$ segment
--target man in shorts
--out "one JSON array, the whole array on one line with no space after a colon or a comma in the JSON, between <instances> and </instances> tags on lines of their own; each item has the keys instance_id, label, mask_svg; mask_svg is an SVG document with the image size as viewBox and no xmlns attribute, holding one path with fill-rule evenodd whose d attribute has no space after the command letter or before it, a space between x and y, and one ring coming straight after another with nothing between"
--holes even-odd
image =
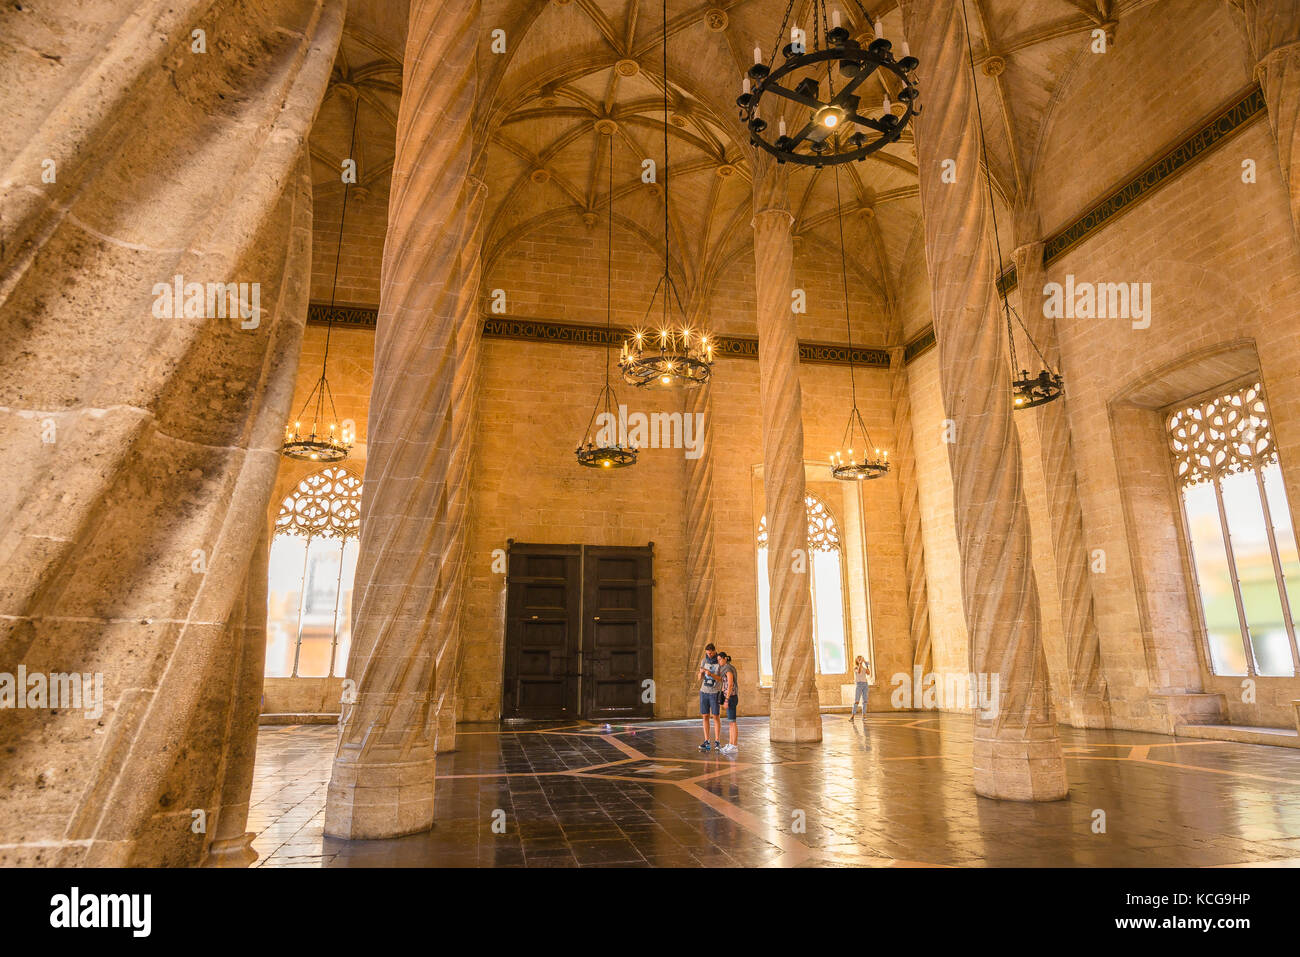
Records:
<instances>
[{"instance_id":1,"label":"man in shorts","mask_svg":"<svg viewBox=\"0 0 1300 957\"><path fill-rule=\"evenodd\" d=\"M725 712L729 725L729 743L721 748L722 754L733 755L738 752L737 702L738 680L737 672L731 661L731 656L721 651L718 658L724 662L720 674L720 681L724 690L719 693L719 701Z\"/></svg>"},{"instance_id":2,"label":"man in shorts","mask_svg":"<svg viewBox=\"0 0 1300 957\"><path fill-rule=\"evenodd\" d=\"M711 751L709 739L710 716L712 716L714 735L712 747L720 750L720 732L719 701L718 692L721 686L719 674L724 664L717 654L714 644L710 642L705 649L705 656L696 672L701 679L700 696L700 707L704 736L704 742L699 746L700 751Z\"/></svg>"}]
</instances>

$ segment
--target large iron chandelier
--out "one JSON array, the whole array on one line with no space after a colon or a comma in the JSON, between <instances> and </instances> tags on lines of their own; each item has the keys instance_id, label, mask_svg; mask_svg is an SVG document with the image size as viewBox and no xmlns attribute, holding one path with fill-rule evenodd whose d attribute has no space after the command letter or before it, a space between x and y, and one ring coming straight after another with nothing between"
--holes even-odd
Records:
<instances>
[{"instance_id":1,"label":"large iron chandelier","mask_svg":"<svg viewBox=\"0 0 1300 957\"><path fill-rule=\"evenodd\" d=\"M861 481L879 478L889 471L888 452L875 446L870 437L856 403L856 388L847 276L847 262L838 167L834 170L846 331L852 400L852 406L840 448L830 456L831 473L834 478L847 481Z\"/></svg>"},{"instance_id":2,"label":"large iron chandelier","mask_svg":"<svg viewBox=\"0 0 1300 957\"><path fill-rule=\"evenodd\" d=\"M347 459L352 445L352 435L344 435L338 424L334 398L326 376L344 228L350 182L345 178L334 270L321 374L292 425L286 426L285 439L281 449L283 455L292 459L332 463ZM354 156L355 138L360 100L356 97L348 157ZM310 431L304 432L302 424L310 407Z\"/></svg>"},{"instance_id":3,"label":"large iron chandelier","mask_svg":"<svg viewBox=\"0 0 1300 957\"><path fill-rule=\"evenodd\" d=\"M605 380L586 428L584 440L580 442L575 452L579 465L591 468L615 469L634 465L637 460L637 448L622 444L618 400L610 381L610 348L612 340L612 280L614 197L613 178L614 156L614 128L607 130L610 142L609 157L609 209L607 233L607 317L605 343ZM597 423L603 416L603 424Z\"/></svg>"},{"instance_id":4,"label":"large iron chandelier","mask_svg":"<svg viewBox=\"0 0 1300 957\"><path fill-rule=\"evenodd\" d=\"M1064 378L1060 372L1053 369L1016 311L1010 303L1004 286L999 291L1006 322L1011 371L1013 376L1011 384L1013 409L1020 410L1039 406L1055 400L1063 394ZM976 107L984 174L994 235L997 267L1001 269L1002 259L996 209L985 140L973 50L964 0L962 7L968 49L968 58ZM1031 347L1037 355L1042 365L1039 371L1032 373L1027 368L1021 368L1016 350L1014 325L1019 325Z\"/></svg>"},{"instance_id":5,"label":"large iron chandelier","mask_svg":"<svg viewBox=\"0 0 1300 957\"><path fill-rule=\"evenodd\" d=\"M625 382L640 388L664 389L682 386L696 387L709 381L714 357L712 344L706 330L693 328L686 318L686 312L670 272L669 237L669 193L671 180L668 174L669 156L669 84L667 50L667 12L665 0L663 7L663 130L664 164L662 171L664 206L664 272L651 297L642 324L622 345L619 363ZM661 313L656 328L647 328L657 298L661 300ZM673 309L680 315L680 322L669 318Z\"/></svg>"},{"instance_id":6,"label":"large iron chandelier","mask_svg":"<svg viewBox=\"0 0 1300 957\"><path fill-rule=\"evenodd\" d=\"M797 0L790 0L767 63L763 63L761 46L754 49L755 61L742 81L742 92L736 101L753 145L775 156L779 163L790 162L817 167L860 160L897 140L920 109L914 72L920 62L910 54L905 40L900 45L901 59L895 59L891 41L883 37L883 24L876 20L873 40L864 48L841 23L838 9L828 17L827 0L812 1L812 41L809 45L807 32L797 25L791 28L790 41L780 48L784 63L775 66L777 48L785 38ZM875 73L885 90L879 116L861 102L860 87ZM804 124L789 132L781 115L782 99L806 108ZM776 120L775 137L772 124L761 114L767 109ZM896 112L888 90L894 88L900 112ZM837 88L836 71L841 79Z\"/></svg>"}]
</instances>

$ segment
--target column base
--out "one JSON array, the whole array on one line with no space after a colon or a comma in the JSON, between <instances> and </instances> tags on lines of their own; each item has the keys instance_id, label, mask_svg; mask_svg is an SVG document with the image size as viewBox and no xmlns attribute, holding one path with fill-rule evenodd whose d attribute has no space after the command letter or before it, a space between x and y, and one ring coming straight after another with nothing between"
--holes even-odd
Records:
<instances>
[{"instance_id":1,"label":"column base","mask_svg":"<svg viewBox=\"0 0 1300 957\"><path fill-rule=\"evenodd\" d=\"M434 783L435 759L429 757L413 762L356 765L351 763L335 762L327 792L324 829L325 835L352 840L384 839L427 831L433 826Z\"/></svg>"},{"instance_id":2,"label":"column base","mask_svg":"<svg viewBox=\"0 0 1300 957\"><path fill-rule=\"evenodd\" d=\"M251 866L260 856L252 849L251 845L256 836L254 832L247 832L238 837L214 840L203 863L203 867L220 868L245 868Z\"/></svg>"},{"instance_id":3,"label":"column base","mask_svg":"<svg viewBox=\"0 0 1300 957\"><path fill-rule=\"evenodd\" d=\"M769 740L774 743L819 743L822 739L822 728L820 712L815 703L811 708L803 707L792 709L784 709L772 708L770 715Z\"/></svg>"},{"instance_id":4,"label":"column base","mask_svg":"<svg viewBox=\"0 0 1300 957\"><path fill-rule=\"evenodd\" d=\"M456 701L452 699L447 701L439 711L436 722L435 752L440 754L456 750Z\"/></svg>"},{"instance_id":5,"label":"column base","mask_svg":"<svg viewBox=\"0 0 1300 957\"><path fill-rule=\"evenodd\" d=\"M1052 801L1064 799L1069 791L1059 739L1054 736L1028 740L981 737L977 727L973 751L974 788L978 795L1001 800L1032 801Z\"/></svg>"}]
</instances>

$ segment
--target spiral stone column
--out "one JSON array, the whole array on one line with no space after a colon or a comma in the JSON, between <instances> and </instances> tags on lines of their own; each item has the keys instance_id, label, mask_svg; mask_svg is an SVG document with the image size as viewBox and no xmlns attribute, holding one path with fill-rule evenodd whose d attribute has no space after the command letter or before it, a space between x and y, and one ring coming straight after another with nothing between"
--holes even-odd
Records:
<instances>
[{"instance_id":1,"label":"spiral stone column","mask_svg":"<svg viewBox=\"0 0 1300 957\"><path fill-rule=\"evenodd\" d=\"M1014 424L995 284L996 269L988 227L976 112L960 0L903 0L904 26L911 48L922 64L924 111L916 120L920 184L944 406L955 423L955 442L950 448L956 530L961 558L964 610L969 634L971 671L997 693L994 708L975 711L973 764L976 793L989 797L1026 800L1052 800L1064 797L1068 790L1050 691L1030 547L1029 520L1022 480L1020 449ZM956 183L940 179L944 160L955 160Z\"/></svg>"},{"instance_id":2,"label":"spiral stone column","mask_svg":"<svg viewBox=\"0 0 1300 957\"><path fill-rule=\"evenodd\" d=\"M326 804L325 833L344 838L383 838L425 830L432 826L439 660L445 665L461 604L464 523L463 450L455 435L471 370L461 367L477 353L459 338L466 320L465 282L477 274L462 255L471 238L470 212L479 198L471 180L472 115L477 84L476 49L480 39L480 3L411 0L383 266L368 436L368 454L355 589L358 595L347 674L356 682L357 699L343 718Z\"/></svg>"},{"instance_id":3,"label":"spiral stone column","mask_svg":"<svg viewBox=\"0 0 1300 957\"><path fill-rule=\"evenodd\" d=\"M792 216L788 207L787 170L762 153L755 160L753 225L756 274L760 385L764 463L764 489L768 534L768 563L773 672L769 738L775 742L814 742L822 740L821 721L816 687L810 586L801 394L796 320L792 311L793 267Z\"/></svg>"},{"instance_id":4,"label":"spiral stone column","mask_svg":"<svg viewBox=\"0 0 1300 957\"><path fill-rule=\"evenodd\" d=\"M1103 673L1091 578L1091 565L1084 537L1083 520L1068 414L1069 379L1064 397L1037 408L1039 440L1069 668L1069 705L1071 724L1083 727L1106 727L1109 698ZM1043 243L1035 242L1016 248L1014 259L1023 320L1051 369L1062 368L1056 322L1044 316L1042 292L1046 278L1043 263Z\"/></svg>"},{"instance_id":5,"label":"spiral stone column","mask_svg":"<svg viewBox=\"0 0 1300 957\"><path fill-rule=\"evenodd\" d=\"M687 675L684 703L688 716L698 684L695 678L696 667L704 654L704 647L715 638L717 619L714 590L715 580L715 524L713 500L711 389L707 385L686 392L686 412L688 416L702 415L703 427L699 435L699 458L684 458L685 479L686 555L685 573L687 638L683 673Z\"/></svg>"},{"instance_id":6,"label":"spiral stone column","mask_svg":"<svg viewBox=\"0 0 1300 957\"><path fill-rule=\"evenodd\" d=\"M227 627L228 642L238 657L234 693L230 699L220 802L211 829L212 839L203 864L209 867L246 867L258 858L251 844L256 835L246 829L255 764L258 725L265 670L269 544L264 534L254 548L244 587Z\"/></svg>"},{"instance_id":7,"label":"spiral stone column","mask_svg":"<svg viewBox=\"0 0 1300 957\"><path fill-rule=\"evenodd\" d=\"M252 754L250 692L260 674L257 630L266 620L265 592L250 586L250 564L266 558L260 550L306 322L311 250L311 181L305 147L342 34L344 5L340 0L157 2L51 5L36 12L5 8L0 63L7 94L0 107L0 339L0 450L6 477L0 489L0 672L76 676L80 692L58 706L0 710L0 866L192 866L242 840ZM244 295L206 299L216 283L245 283ZM193 50L197 29L206 31L206 53Z\"/></svg>"},{"instance_id":8,"label":"spiral stone column","mask_svg":"<svg viewBox=\"0 0 1300 957\"><path fill-rule=\"evenodd\" d=\"M458 703L457 685L462 644L461 635L464 585L469 563L467 551L469 498L473 443L477 430L477 391L483 325L479 315L479 290L483 212L488 188L480 176L470 175L466 192L465 228L466 242L460 252L460 293L455 322L455 380L453 384L450 431L451 451L448 472L448 542L440 558L448 586L440 598L435 628L443 638L437 661L435 702L437 727L436 752L441 753L455 750Z\"/></svg>"},{"instance_id":9,"label":"spiral stone column","mask_svg":"<svg viewBox=\"0 0 1300 957\"><path fill-rule=\"evenodd\" d=\"M1259 82L1266 102L1271 129L1275 137L1282 174L1287 186L1293 225L1300 234L1300 130L1300 5L1293 0L1234 0L1233 5L1240 9L1246 36L1255 64L1255 75Z\"/></svg>"},{"instance_id":10,"label":"spiral stone column","mask_svg":"<svg viewBox=\"0 0 1300 957\"><path fill-rule=\"evenodd\" d=\"M920 511L919 490L916 468L907 373L904 362L904 351L901 346L890 351L890 376L894 429L897 447L892 457L897 475L904 534L903 543L908 605L910 613L910 634L913 644L913 667L920 668L923 675L932 670L932 646L928 608L928 594Z\"/></svg>"}]
</instances>

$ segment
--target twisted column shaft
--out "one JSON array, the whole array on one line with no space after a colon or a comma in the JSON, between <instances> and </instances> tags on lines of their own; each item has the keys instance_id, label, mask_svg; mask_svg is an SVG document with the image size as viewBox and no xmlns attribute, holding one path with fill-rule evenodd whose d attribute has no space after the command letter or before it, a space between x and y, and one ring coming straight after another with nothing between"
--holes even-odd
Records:
<instances>
[{"instance_id":1,"label":"twisted column shaft","mask_svg":"<svg viewBox=\"0 0 1300 957\"><path fill-rule=\"evenodd\" d=\"M1300 233L1300 153L1300 6L1292 0L1239 0L1246 35L1252 54L1256 61L1255 72L1265 99L1271 128L1275 137L1281 170L1288 190L1293 227Z\"/></svg>"},{"instance_id":2,"label":"twisted column shaft","mask_svg":"<svg viewBox=\"0 0 1300 957\"><path fill-rule=\"evenodd\" d=\"M8 478L0 492L0 670L94 678L99 701L37 709L0 708L0 866L193 866L241 827L253 746L249 682L266 613L264 592L249 589L249 569L262 541L306 320L311 249L311 179L305 147L344 27L342 1L123 4L90 18L76 5L55 5L36 17L7 15L0 64L11 93L0 107L0 225L0 449ZM192 310L158 293L174 284L246 283L245 302ZM60 37L60 58L33 57L53 34ZM209 33L208 53L191 54L193 29ZM42 180L43 156L57 164L53 182Z\"/></svg>"},{"instance_id":3,"label":"twisted column shaft","mask_svg":"<svg viewBox=\"0 0 1300 957\"><path fill-rule=\"evenodd\" d=\"M432 826L438 662L445 657L459 611L463 557L464 488L452 484L462 478L464 448L456 440L456 396L465 394L467 370L460 365L475 353L457 339L465 317L465 260L475 188L469 181L480 3L412 0L381 283L356 586L358 595L347 675L357 683L357 700L344 717L327 798L325 830L331 835L352 838L392 837Z\"/></svg>"},{"instance_id":4,"label":"twisted column shaft","mask_svg":"<svg viewBox=\"0 0 1300 957\"><path fill-rule=\"evenodd\" d=\"M227 725L227 746L224 756L222 791L215 820L210 828L213 838L203 863L209 867L241 867L250 865L258 856L251 846L255 834L246 830L255 764L258 724L265 672L269 543L263 535L254 548L243 589L227 626L227 638L233 650L237 650L237 666Z\"/></svg>"},{"instance_id":5,"label":"twisted column shaft","mask_svg":"<svg viewBox=\"0 0 1300 957\"><path fill-rule=\"evenodd\" d=\"M796 320L791 308L793 281L792 217L787 205L786 168L763 156L756 160L754 183L754 217L760 385L764 463L764 489L768 535L768 571L773 671L770 725L770 740L780 742L821 741L821 721L816 687L810 585L801 396Z\"/></svg>"},{"instance_id":6,"label":"twisted column shaft","mask_svg":"<svg viewBox=\"0 0 1300 957\"><path fill-rule=\"evenodd\" d=\"M907 375L902 347L891 350L891 393L896 449L891 458L897 474L903 525L903 543L908 605L910 614L910 634L913 644L913 666L921 668L922 675L931 671L933 655L928 608L928 595L917 476Z\"/></svg>"},{"instance_id":7,"label":"twisted column shaft","mask_svg":"<svg viewBox=\"0 0 1300 957\"><path fill-rule=\"evenodd\" d=\"M685 458L686 580L686 612L688 635L683 673L687 676L685 703L688 714L694 702L693 691L698 688L694 670L704 655L704 647L715 638L717 619L714 591L715 577L715 525L713 497L711 390L708 386L690 390L687 394L687 415L703 414L703 427L699 437L699 458Z\"/></svg>"},{"instance_id":8,"label":"twisted column shaft","mask_svg":"<svg viewBox=\"0 0 1300 957\"><path fill-rule=\"evenodd\" d=\"M1032 800L1060 799L1068 792L1041 637L1037 591L1031 562L1029 519L1023 490L1019 441L1012 419L1010 392L994 279L996 270L989 231L980 156L979 130L961 8L958 0L904 0L905 33L923 66L925 107L916 129L925 235L945 409L956 425L956 441L950 448L956 529L962 565L963 603L969 633L971 672L998 692L991 707L974 710L974 776L976 793L990 797ZM956 183L943 183L941 175L944 159L956 160Z\"/></svg>"},{"instance_id":9,"label":"twisted column shaft","mask_svg":"<svg viewBox=\"0 0 1300 957\"><path fill-rule=\"evenodd\" d=\"M459 667L462 644L460 614L463 607L464 584L469 565L467 552L469 500L473 442L477 429L477 391L482 335L482 326L478 307L483 219L487 188L481 177L471 176L466 198L465 244L461 251L459 296L454 331L455 360L450 433L451 449L448 473L448 541L439 558L443 568L441 577L448 583L439 600L434 630L444 639L436 663L436 712L437 730L436 751L440 753L455 750Z\"/></svg>"},{"instance_id":10,"label":"twisted column shaft","mask_svg":"<svg viewBox=\"0 0 1300 957\"><path fill-rule=\"evenodd\" d=\"M1072 724L1085 727L1105 727L1107 718L1108 698L1102 666L1089 559L1084 537L1082 510L1068 416L1068 379L1066 396L1037 408L1040 449L1069 667L1070 709ZM1046 280L1041 241L1017 247L1014 256L1022 318L1051 369L1061 369L1060 345L1055 322L1044 316L1041 294Z\"/></svg>"}]
</instances>

